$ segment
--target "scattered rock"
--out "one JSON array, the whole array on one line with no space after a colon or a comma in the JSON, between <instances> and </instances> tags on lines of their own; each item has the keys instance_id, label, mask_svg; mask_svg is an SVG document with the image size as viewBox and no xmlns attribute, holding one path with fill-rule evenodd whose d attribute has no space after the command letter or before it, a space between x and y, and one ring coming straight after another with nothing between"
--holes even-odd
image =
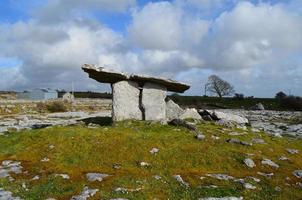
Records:
<instances>
[{"instance_id":1,"label":"scattered rock","mask_svg":"<svg viewBox=\"0 0 302 200\"><path fill-rule=\"evenodd\" d=\"M253 180L253 181L258 183L262 181L261 180L257 178L250 176L249 176L244 179L249 179Z\"/></svg>"},{"instance_id":2,"label":"scattered rock","mask_svg":"<svg viewBox=\"0 0 302 200\"><path fill-rule=\"evenodd\" d=\"M94 196L99 190L97 189L90 189L86 186L80 195L74 196L70 199L73 200L87 200L89 198Z\"/></svg>"},{"instance_id":3,"label":"scattered rock","mask_svg":"<svg viewBox=\"0 0 302 200\"><path fill-rule=\"evenodd\" d=\"M233 136L237 136L246 135L248 133L241 133L235 132L231 132L229 133L228 134L228 135Z\"/></svg>"},{"instance_id":4,"label":"scattered rock","mask_svg":"<svg viewBox=\"0 0 302 200\"><path fill-rule=\"evenodd\" d=\"M270 178L275 174L273 173L269 173L257 172L257 174L265 177Z\"/></svg>"},{"instance_id":5,"label":"scattered rock","mask_svg":"<svg viewBox=\"0 0 302 200\"><path fill-rule=\"evenodd\" d=\"M53 145L49 145L49 149L54 149L56 147Z\"/></svg>"},{"instance_id":6,"label":"scattered rock","mask_svg":"<svg viewBox=\"0 0 302 200\"><path fill-rule=\"evenodd\" d=\"M200 198L197 200L243 200L243 197L207 197L205 198Z\"/></svg>"},{"instance_id":7,"label":"scattered rock","mask_svg":"<svg viewBox=\"0 0 302 200\"><path fill-rule=\"evenodd\" d=\"M215 135L211 135L211 138L214 140L219 140L221 138Z\"/></svg>"},{"instance_id":8,"label":"scattered rock","mask_svg":"<svg viewBox=\"0 0 302 200\"><path fill-rule=\"evenodd\" d=\"M121 168L121 164L117 163L115 163L114 165L113 163L113 168L116 169L120 169Z\"/></svg>"},{"instance_id":9,"label":"scattered rock","mask_svg":"<svg viewBox=\"0 0 302 200\"><path fill-rule=\"evenodd\" d=\"M251 185L253 184L248 183L244 183L243 186L245 189L254 190L256 189L256 186Z\"/></svg>"},{"instance_id":10,"label":"scattered rock","mask_svg":"<svg viewBox=\"0 0 302 200\"><path fill-rule=\"evenodd\" d=\"M206 174L206 176L214 178L220 180L233 180L234 178L234 177L224 174Z\"/></svg>"},{"instance_id":11,"label":"scattered rock","mask_svg":"<svg viewBox=\"0 0 302 200\"><path fill-rule=\"evenodd\" d=\"M174 175L173 177L175 178L177 182L178 182L185 187L189 187L189 183L185 182L180 175Z\"/></svg>"},{"instance_id":12,"label":"scattered rock","mask_svg":"<svg viewBox=\"0 0 302 200\"><path fill-rule=\"evenodd\" d=\"M177 126L181 126L186 128L192 131L197 132L199 131L197 129L193 124L181 119L174 119L169 122L167 123L170 125Z\"/></svg>"},{"instance_id":13,"label":"scattered rock","mask_svg":"<svg viewBox=\"0 0 302 200\"><path fill-rule=\"evenodd\" d=\"M252 144L244 141L242 141L238 139L230 138L232 139L227 139L226 142L236 144L240 144L246 146L252 146Z\"/></svg>"},{"instance_id":14,"label":"scattered rock","mask_svg":"<svg viewBox=\"0 0 302 200\"><path fill-rule=\"evenodd\" d=\"M35 176L30 180L39 180L40 179L39 175L37 175Z\"/></svg>"},{"instance_id":15,"label":"scattered rock","mask_svg":"<svg viewBox=\"0 0 302 200\"><path fill-rule=\"evenodd\" d=\"M299 152L299 150L295 149L293 149L287 148L286 151L291 154L298 154Z\"/></svg>"},{"instance_id":16,"label":"scattered rock","mask_svg":"<svg viewBox=\"0 0 302 200\"><path fill-rule=\"evenodd\" d=\"M213 119L222 120L226 121L227 122L233 122L237 124L249 124L249 122L247 118L239 116L240 115L229 114L231 113L226 113L218 111L214 111L211 116L212 116Z\"/></svg>"},{"instance_id":17,"label":"scattered rock","mask_svg":"<svg viewBox=\"0 0 302 200\"><path fill-rule=\"evenodd\" d=\"M3 190L5 189L0 188L0 199L3 200L21 200L21 198L19 197L14 197L12 196L12 192L8 191Z\"/></svg>"},{"instance_id":18,"label":"scattered rock","mask_svg":"<svg viewBox=\"0 0 302 200\"><path fill-rule=\"evenodd\" d=\"M198 134L194 137L198 140L204 140L205 139L205 135L201 134Z\"/></svg>"},{"instance_id":19,"label":"scattered rock","mask_svg":"<svg viewBox=\"0 0 302 200\"><path fill-rule=\"evenodd\" d=\"M99 173L88 173L87 172L86 177L88 180L89 181L91 182L98 181L100 182L104 180L103 179L111 175Z\"/></svg>"},{"instance_id":20,"label":"scattered rock","mask_svg":"<svg viewBox=\"0 0 302 200\"><path fill-rule=\"evenodd\" d=\"M140 191L144 188L143 187L132 189L125 188L119 187L117 188L113 191L121 193L136 192Z\"/></svg>"},{"instance_id":21,"label":"scattered rock","mask_svg":"<svg viewBox=\"0 0 302 200\"><path fill-rule=\"evenodd\" d=\"M282 191L282 188L278 186L276 186L275 189L275 191L280 192Z\"/></svg>"},{"instance_id":22,"label":"scattered rock","mask_svg":"<svg viewBox=\"0 0 302 200\"><path fill-rule=\"evenodd\" d=\"M278 159L282 161L288 160L290 159L284 156L282 156Z\"/></svg>"},{"instance_id":23,"label":"scattered rock","mask_svg":"<svg viewBox=\"0 0 302 200\"><path fill-rule=\"evenodd\" d=\"M161 178L161 176L157 175L152 176L157 180L160 180Z\"/></svg>"},{"instance_id":24,"label":"scattered rock","mask_svg":"<svg viewBox=\"0 0 302 200\"><path fill-rule=\"evenodd\" d=\"M145 162L140 162L140 164L138 164L142 167L147 167L151 166L149 163Z\"/></svg>"},{"instance_id":25,"label":"scattered rock","mask_svg":"<svg viewBox=\"0 0 302 200\"><path fill-rule=\"evenodd\" d=\"M45 157L42 159L41 158L41 162L49 162L51 160L49 158Z\"/></svg>"},{"instance_id":26,"label":"scattered rock","mask_svg":"<svg viewBox=\"0 0 302 200\"><path fill-rule=\"evenodd\" d=\"M187 108L184 112L179 118L182 119L194 119L201 120L202 118L195 108Z\"/></svg>"},{"instance_id":27,"label":"scattered rock","mask_svg":"<svg viewBox=\"0 0 302 200\"><path fill-rule=\"evenodd\" d=\"M268 159L264 159L260 162L264 165L268 165L275 168L279 168L279 165Z\"/></svg>"},{"instance_id":28,"label":"scattered rock","mask_svg":"<svg viewBox=\"0 0 302 200\"><path fill-rule=\"evenodd\" d=\"M253 140L252 138L252 143L257 144L266 144L264 140L263 139L255 138Z\"/></svg>"},{"instance_id":29,"label":"scattered rock","mask_svg":"<svg viewBox=\"0 0 302 200\"><path fill-rule=\"evenodd\" d=\"M293 175L297 177L298 178L302 178L302 170L295 170L293 173Z\"/></svg>"},{"instance_id":30,"label":"scattered rock","mask_svg":"<svg viewBox=\"0 0 302 200\"><path fill-rule=\"evenodd\" d=\"M253 160L249 158L246 158L244 161L245 165L250 168L252 168L256 166Z\"/></svg>"},{"instance_id":31,"label":"scattered rock","mask_svg":"<svg viewBox=\"0 0 302 200\"><path fill-rule=\"evenodd\" d=\"M4 178L8 177L10 180L11 181L15 180L10 176L10 173L18 174L22 173L22 169L21 162L8 160L4 160L3 162L2 160L2 165L0 165L0 178Z\"/></svg>"},{"instance_id":32,"label":"scattered rock","mask_svg":"<svg viewBox=\"0 0 302 200\"><path fill-rule=\"evenodd\" d=\"M155 154L159 152L159 149L157 148L152 148L150 151L151 154Z\"/></svg>"},{"instance_id":33,"label":"scattered rock","mask_svg":"<svg viewBox=\"0 0 302 200\"><path fill-rule=\"evenodd\" d=\"M60 177L64 179L68 179L66 180L70 179L70 176L68 174L55 174L55 177Z\"/></svg>"}]
</instances>

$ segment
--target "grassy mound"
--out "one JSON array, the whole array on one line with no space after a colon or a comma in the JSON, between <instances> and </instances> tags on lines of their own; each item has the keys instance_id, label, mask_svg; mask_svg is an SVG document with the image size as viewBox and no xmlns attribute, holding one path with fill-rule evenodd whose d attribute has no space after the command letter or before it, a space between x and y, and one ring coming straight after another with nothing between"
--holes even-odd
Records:
<instances>
[{"instance_id":1,"label":"grassy mound","mask_svg":"<svg viewBox=\"0 0 302 200\"><path fill-rule=\"evenodd\" d=\"M58 127L15 133L6 136L0 136L0 161L7 160L21 161L23 174L11 174L15 181L11 182L7 179L0 179L0 187L5 189L24 199L44 199L48 198L69 199L74 195L80 194L85 186L100 190L92 199L126 198L131 199L195 199L206 197L241 196L245 199L298 199L302 197L302 189L295 186L299 180L291 174L295 170L302 169L302 154L289 154L285 148L297 149L302 152L301 141L282 138L272 138L263 133L253 133L249 130L229 129L209 123L200 123L197 128L206 135L206 139L202 141L196 140L190 132L183 128L143 122L132 122L117 123L113 126L103 127L92 129L82 126ZM258 183L252 180L248 181L258 188L254 190L247 190L238 182L231 180L218 180L205 175L211 173L220 173L227 174L239 179L251 176L262 180ZM249 142L254 138L262 138L267 144L255 144L248 146L226 143L227 138L236 138ZM90 172L104 173L112 175L99 182L88 182L85 175ZM268 158L281 166L277 169L261 164L262 158ZM172 177L178 173L191 186L188 188L184 187ZM248 157L252 158L256 164L255 168L249 169L243 164L243 160ZM273 178L268 178L258 175L257 172L274 173ZM229 136L229 132L247 133L241 136ZM54 174L68 174L71 179L64 179ZM116 192L115 188L128 188L129 192ZM150 150L155 147L159 149L159 153L151 154ZM151 165L147 167L139 166L139 162L146 162ZM280 161L279 156L286 156L290 160ZM40 162L44 158L48 158L49 162ZM36 175L41 178L37 180L31 180ZM160 180L154 179L155 175L161 176ZM117 164L121 165L120 169L113 168ZM282 191L275 191L276 186L280 187ZM218 187L206 187L214 184ZM49 147L54 144L54 148Z\"/></svg>"}]
</instances>

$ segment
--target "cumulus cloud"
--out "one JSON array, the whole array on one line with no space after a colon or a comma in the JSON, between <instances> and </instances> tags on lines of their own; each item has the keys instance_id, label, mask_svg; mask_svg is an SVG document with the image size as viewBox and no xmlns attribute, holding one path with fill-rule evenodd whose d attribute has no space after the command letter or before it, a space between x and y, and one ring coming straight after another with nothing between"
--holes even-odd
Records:
<instances>
[{"instance_id":1,"label":"cumulus cloud","mask_svg":"<svg viewBox=\"0 0 302 200\"><path fill-rule=\"evenodd\" d=\"M71 17L81 17L84 15L90 15L91 11L96 11L119 12L124 12L130 7L135 5L136 1L134 0L84 0L86 1L78 0L49 0L47 4L42 8L37 11L33 12L34 16L41 21L50 22L56 22L59 20L67 20Z\"/></svg>"},{"instance_id":2,"label":"cumulus cloud","mask_svg":"<svg viewBox=\"0 0 302 200\"><path fill-rule=\"evenodd\" d=\"M188 94L200 94L202 85L210 74L215 73L232 82L239 91L253 95L252 92L258 91L255 95L271 94L281 88L291 87L302 94L296 86L302 77L298 75L302 70L302 61L299 57L302 47L302 15L291 7L299 1L294 1L290 4L251 3L246 1L242 2L235 0L218 0L210 1L206 0L168 1L151 2L141 7L137 7L129 11L129 7L135 4L135 0L119 0L115 1L99 0L93 0L85 1L85 5L80 5L84 1L55 0L50 2L36 12L30 20L0 25L0 56L17 59L22 63L14 68L0 68L2 89L17 88L47 87L60 88L69 88L73 80L77 89L89 89L94 90L101 85L90 79L81 71L80 66L84 63L95 63L112 69L130 72L151 74L173 78L194 84ZM127 28L124 33L117 32L105 26L97 19L85 16L85 12L90 13L96 10L109 10L113 12L127 12L132 17ZM234 5L211 19L203 18L204 9L221 8L228 2ZM199 5L198 11L192 12L192 5ZM263 89L263 84L273 83L267 90ZM8 79L14 79L9 83L3 85Z\"/></svg>"}]
</instances>

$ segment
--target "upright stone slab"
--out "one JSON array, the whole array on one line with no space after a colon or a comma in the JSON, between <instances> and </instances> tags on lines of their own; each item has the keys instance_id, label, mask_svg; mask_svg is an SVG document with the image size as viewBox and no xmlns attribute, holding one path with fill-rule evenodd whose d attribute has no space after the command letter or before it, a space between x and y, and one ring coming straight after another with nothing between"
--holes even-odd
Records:
<instances>
[{"instance_id":1,"label":"upright stone slab","mask_svg":"<svg viewBox=\"0 0 302 200\"><path fill-rule=\"evenodd\" d=\"M136 82L128 81L122 81L112 84L112 100L113 98L112 107L112 117L113 121L120 121L128 119L142 120L142 113L139 107L139 101L140 91Z\"/></svg>"},{"instance_id":2,"label":"upright stone slab","mask_svg":"<svg viewBox=\"0 0 302 200\"><path fill-rule=\"evenodd\" d=\"M142 106L144 110L144 114L145 120L156 121L165 120L166 118L166 101L165 103L166 93L167 89L165 87L152 83L148 82L144 84L142 94Z\"/></svg>"}]
</instances>

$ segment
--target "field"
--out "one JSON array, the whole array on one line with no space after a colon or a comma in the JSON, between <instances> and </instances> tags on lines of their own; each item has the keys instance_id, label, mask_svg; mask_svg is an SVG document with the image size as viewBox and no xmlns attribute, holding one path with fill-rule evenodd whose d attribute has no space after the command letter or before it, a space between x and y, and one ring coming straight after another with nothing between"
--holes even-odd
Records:
<instances>
[{"instance_id":1,"label":"field","mask_svg":"<svg viewBox=\"0 0 302 200\"><path fill-rule=\"evenodd\" d=\"M241 100L232 98L233 97L226 97L222 98L214 97L191 96L177 96L173 95L168 97L180 105L186 107L207 108L217 108L238 109L248 109L257 104L258 103L262 103L266 110L287 110L283 108L282 108L277 100L273 98L245 98Z\"/></svg>"},{"instance_id":2,"label":"field","mask_svg":"<svg viewBox=\"0 0 302 200\"><path fill-rule=\"evenodd\" d=\"M115 198L140 199L196 199L204 197L242 196L246 199L302 199L302 189L297 186L299 180L291 173L295 170L302 169L302 154L289 154L285 148L297 149L302 152L301 140L271 137L262 132L256 133L249 130L222 127L211 122L199 122L197 126L199 131L207 137L201 141L194 138L193 134L184 128L155 123L127 121L94 128L81 125L62 127L54 127L8 134L7 136L0 136L0 161L9 160L20 161L23 168L21 174L11 174L15 181L10 182L8 178L0 180L0 187L24 199L37 200L50 198L61 199L69 199L73 196L80 194L85 186L99 191L91 199L108 199ZM248 146L226 143L228 138L236 138L249 142L254 138L262 138L266 144L255 144ZM111 175L100 182L89 182L85 175L89 173L105 173ZM206 174L217 174L219 173L233 176L234 180L219 180L207 176ZM270 159L279 165L279 169L261 164L261 160L265 158ZM236 180L241 178L257 187L253 190L245 189L241 183ZM242 161L248 157L255 161L256 167L248 168ZM173 175L180 175L189 185L189 188L176 181ZM257 172L274 173L271 178L261 176ZM54 174L67 174L71 179L64 179ZM150 153L151 148L157 148L160 150L155 154ZM229 136L232 131L244 135L236 136ZM286 156L290 160L279 160L279 156ZM147 162L150 166L141 166L141 162ZM260 179L260 182L255 182L250 176ZM32 180L35 176L40 178Z\"/></svg>"}]
</instances>

